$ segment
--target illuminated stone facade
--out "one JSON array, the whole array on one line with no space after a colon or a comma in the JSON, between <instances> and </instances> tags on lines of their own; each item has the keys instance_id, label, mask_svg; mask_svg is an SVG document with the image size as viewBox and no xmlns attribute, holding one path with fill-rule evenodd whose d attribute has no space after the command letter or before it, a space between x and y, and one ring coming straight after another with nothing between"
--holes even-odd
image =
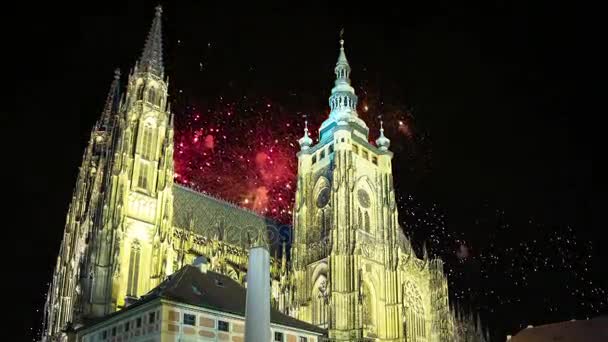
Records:
<instances>
[{"instance_id":1,"label":"illuminated stone facade","mask_svg":"<svg viewBox=\"0 0 608 342\"><path fill-rule=\"evenodd\" d=\"M129 75L124 95L120 91L120 75L117 70L101 117L94 127L86 149L67 216L63 239L47 298L44 323L44 338L49 340L59 338L67 327L81 325L91 318L103 316L121 309L156 286L169 275L199 255L206 255L211 262L211 270L226 274L242 283L247 267L247 252L242 248L249 238L255 237L271 223L268 219L215 198L196 192L173 183L173 115L168 104L167 85L162 60L161 23L161 9L158 8L141 58ZM278 279L280 265L274 260L271 267L274 277ZM279 289L276 281L272 288Z\"/></svg>"},{"instance_id":2,"label":"illuminated stone facade","mask_svg":"<svg viewBox=\"0 0 608 342\"><path fill-rule=\"evenodd\" d=\"M368 126L357 116L357 97L350 83L350 67L342 44L335 70L336 80L329 101L331 112L320 128L318 143L313 145L307 131L300 141L301 149L298 155L298 183L293 216L294 240L292 248L292 268L286 292L291 293L289 311L294 317L328 328L330 340L355 341L370 339L383 341L452 341L453 330L449 308L447 283L441 260L418 259L398 222L392 173L390 143L382 129L375 145L370 143Z\"/></svg>"},{"instance_id":3,"label":"illuminated stone facade","mask_svg":"<svg viewBox=\"0 0 608 342\"><path fill-rule=\"evenodd\" d=\"M202 255L210 261L210 270L226 275L243 284L247 270L247 249L252 239L274 227L273 222L248 210L173 183L173 115L168 104L167 83L162 60L161 9L158 8L141 58L128 76L125 93L120 93L120 76L117 72L100 119L93 128L67 215L64 235L46 302L43 341L66 340L69 330L86 324L89 320L121 310L159 284L175 271ZM392 175L390 142L381 131L374 145L369 142L369 129L356 113L357 97L350 83L350 68L342 45L335 70L336 81L329 100L331 112L319 130L319 142L314 144L307 131L299 142L297 191L294 205L291 259L288 264L284 244L281 260L271 259L271 272L273 305L291 316L327 329L331 341L455 341L460 323L450 311L447 284L441 260L417 257L398 222Z\"/></svg>"}]
</instances>

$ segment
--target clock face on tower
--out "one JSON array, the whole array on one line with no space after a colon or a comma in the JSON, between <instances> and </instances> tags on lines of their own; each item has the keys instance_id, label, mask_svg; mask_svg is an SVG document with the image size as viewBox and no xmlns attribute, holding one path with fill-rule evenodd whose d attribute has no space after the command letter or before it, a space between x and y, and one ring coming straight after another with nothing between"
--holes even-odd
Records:
<instances>
[{"instance_id":1,"label":"clock face on tower","mask_svg":"<svg viewBox=\"0 0 608 342\"><path fill-rule=\"evenodd\" d=\"M324 208L327 204L329 202L330 194L330 188L326 187L322 189L318 192L316 204L318 208Z\"/></svg>"},{"instance_id":2,"label":"clock face on tower","mask_svg":"<svg viewBox=\"0 0 608 342\"><path fill-rule=\"evenodd\" d=\"M361 189L359 189L357 193L360 206L364 208L369 208L370 204L370 198L368 194L365 190Z\"/></svg>"}]
</instances>

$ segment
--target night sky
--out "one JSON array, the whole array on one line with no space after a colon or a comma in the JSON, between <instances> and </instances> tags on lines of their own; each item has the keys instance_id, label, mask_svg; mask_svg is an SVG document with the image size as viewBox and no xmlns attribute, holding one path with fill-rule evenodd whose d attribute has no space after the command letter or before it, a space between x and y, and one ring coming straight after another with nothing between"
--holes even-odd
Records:
<instances>
[{"instance_id":1,"label":"night sky","mask_svg":"<svg viewBox=\"0 0 608 342\"><path fill-rule=\"evenodd\" d=\"M308 118L314 135L328 112L327 100L332 84L340 28L345 27L346 53L353 70L351 77L359 98L359 112L371 128L371 139L378 135L378 114L383 116L388 137L392 140L395 185L399 194L400 220L419 251L424 241L431 253L446 259L453 299L480 312L499 340L528 325L608 314L608 290L600 230L592 219L592 152L588 130L590 114L581 111L574 95L580 86L578 36L567 16L570 10L551 3L482 2L459 6L450 2L426 2L426 6L378 7L337 1L326 7L287 6L265 7L229 3L188 5L164 4L163 23L166 73L170 78L170 99L176 118L176 180L287 222L294 189L296 140L302 135L304 117ZM81 159L92 126L99 115L115 68L120 67L125 76L140 54L153 16L155 1L112 4L105 2L85 8L49 3L19 9L20 24L12 28L15 58L8 73L15 73L16 111L1 120L6 121L11 185L16 187L9 216L20 218L5 228L13 239L8 253L17 261L7 271L17 275L14 288L20 295L18 335L30 340L40 325L42 308L62 236L65 217Z\"/></svg>"}]
</instances>

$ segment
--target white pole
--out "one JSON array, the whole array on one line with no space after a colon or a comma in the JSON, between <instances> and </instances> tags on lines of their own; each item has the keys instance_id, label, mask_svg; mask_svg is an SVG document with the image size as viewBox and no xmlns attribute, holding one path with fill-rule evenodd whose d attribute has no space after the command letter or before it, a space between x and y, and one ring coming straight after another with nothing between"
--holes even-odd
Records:
<instances>
[{"instance_id":1,"label":"white pole","mask_svg":"<svg viewBox=\"0 0 608 342\"><path fill-rule=\"evenodd\" d=\"M270 276L269 253L264 246L253 247L250 251L247 278L246 312L245 315L245 342L271 342L270 327Z\"/></svg>"}]
</instances>

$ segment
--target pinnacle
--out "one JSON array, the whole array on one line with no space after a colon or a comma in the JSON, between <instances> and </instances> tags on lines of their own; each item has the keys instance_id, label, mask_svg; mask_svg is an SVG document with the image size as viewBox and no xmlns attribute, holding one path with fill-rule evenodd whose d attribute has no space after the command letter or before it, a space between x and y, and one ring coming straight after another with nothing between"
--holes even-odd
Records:
<instances>
[{"instance_id":1,"label":"pinnacle","mask_svg":"<svg viewBox=\"0 0 608 342\"><path fill-rule=\"evenodd\" d=\"M143 71L148 71L160 77L164 77L164 71L162 53L162 32L161 28L162 16L162 8L160 5L156 7L155 17L152 23L139 64Z\"/></svg>"}]
</instances>

